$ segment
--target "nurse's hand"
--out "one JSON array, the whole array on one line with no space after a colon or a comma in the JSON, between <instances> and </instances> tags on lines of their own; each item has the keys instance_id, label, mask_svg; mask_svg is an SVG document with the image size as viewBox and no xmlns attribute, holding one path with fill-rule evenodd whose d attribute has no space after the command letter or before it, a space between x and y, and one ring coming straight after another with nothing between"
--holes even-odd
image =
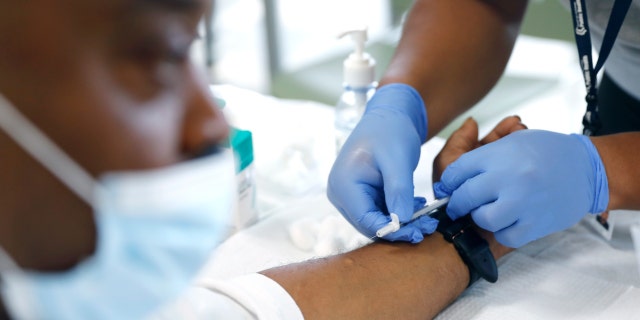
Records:
<instances>
[{"instance_id":1,"label":"nurse's hand","mask_svg":"<svg viewBox=\"0 0 640 320\"><path fill-rule=\"evenodd\" d=\"M390 84L380 88L369 103L362 118L345 143L334 164L329 177L327 194L330 201L354 227L367 237L372 237L378 229L390 222L389 213L397 214L401 223L408 223L413 213L415 204L424 203L422 199L414 199L413 173L418 163L422 143L426 140L427 128L426 110L420 95L412 87L402 84ZM437 220L425 216L384 237L392 241L406 241L417 243L423 239L423 234L431 234L437 226Z\"/></svg>"},{"instance_id":2,"label":"nurse's hand","mask_svg":"<svg viewBox=\"0 0 640 320\"><path fill-rule=\"evenodd\" d=\"M446 167L462 155L481 146L495 141L517 131L527 129L518 116L510 116L505 118L488 134L482 139L478 141L478 124L471 118L467 119L460 128L453 132L443 148L435 158L433 164L433 181L436 182L440 180L441 175ZM476 226L475 230L479 233L481 237L488 241L491 250L495 257L500 257L513 250L498 243L495 239L494 234Z\"/></svg>"},{"instance_id":3,"label":"nurse's hand","mask_svg":"<svg viewBox=\"0 0 640 320\"><path fill-rule=\"evenodd\" d=\"M609 198L607 178L600 156L589 138L579 135L569 135L537 130L522 130L465 154L446 168L439 182L433 186L436 197L451 196L447 212L453 220L469 213L479 227L495 233L496 240L506 246L516 248L536 239L572 226L588 213L599 213L607 208Z\"/></svg>"}]
</instances>

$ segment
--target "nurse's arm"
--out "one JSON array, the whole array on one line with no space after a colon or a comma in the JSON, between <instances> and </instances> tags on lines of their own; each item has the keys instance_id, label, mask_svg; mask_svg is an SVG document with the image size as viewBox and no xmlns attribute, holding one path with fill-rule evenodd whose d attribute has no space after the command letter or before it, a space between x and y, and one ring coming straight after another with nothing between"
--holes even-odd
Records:
<instances>
[{"instance_id":1,"label":"nurse's arm","mask_svg":"<svg viewBox=\"0 0 640 320\"><path fill-rule=\"evenodd\" d=\"M409 84L418 90L425 101L428 117L428 137L434 136L458 115L464 112L485 96L495 84L503 72L514 45L527 4L527 0L458 0L452 1L430 0L417 0L408 15L400 42L393 58L381 81L381 85L397 82Z\"/></svg>"},{"instance_id":2,"label":"nurse's arm","mask_svg":"<svg viewBox=\"0 0 640 320\"><path fill-rule=\"evenodd\" d=\"M591 138L604 164L608 182L610 199L609 203L608 210L625 209L640 210L640 168L640 132L630 132Z\"/></svg>"}]
</instances>

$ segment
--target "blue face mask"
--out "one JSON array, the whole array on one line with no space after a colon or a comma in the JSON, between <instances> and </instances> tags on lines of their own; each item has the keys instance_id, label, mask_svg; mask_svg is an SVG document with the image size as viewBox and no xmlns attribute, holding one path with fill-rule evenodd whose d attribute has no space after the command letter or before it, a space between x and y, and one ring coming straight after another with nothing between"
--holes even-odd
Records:
<instances>
[{"instance_id":1,"label":"blue face mask","mask_svg":"<svg viewBox=\"0 0 640 320\"><path fill-rule=\"evenodd\" d=\"M29 153L93 208L97 234L95 254L68 271L59 273L47 273L22 270L14 264L7 254L0 251L1 295L9 313L17 319L139 319L179 296L188 286L220 240L232 210L235 192L235 178L233 156L229 151L220 151L215 154L161 169L106 174L96 181L56 146L0 95L0 127Z\"/></svg>"}]
</instances>

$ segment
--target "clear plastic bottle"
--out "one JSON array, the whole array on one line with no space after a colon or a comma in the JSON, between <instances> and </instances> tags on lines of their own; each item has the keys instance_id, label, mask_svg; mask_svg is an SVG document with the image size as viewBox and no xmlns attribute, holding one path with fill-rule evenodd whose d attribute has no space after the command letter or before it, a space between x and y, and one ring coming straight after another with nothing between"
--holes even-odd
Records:
<instances>
[{"instance_id":1,"label":"clear plastic bottle","mask_svg":"<svg viewBox=\"0 0 640 320\"><path fill-rule=\"evenodd\" d=\"M343 64L344 89L336 105L335 114L336 149L338 153L348 137L359 121L365 111L366 105L373 95L377 87L377 83L375 80L375 61L368 53L364 52L364 47L367 40L367 28L345 31L338 37L350 36L354 44L355 48L354 52L350 54Z\"/></svg>"},{"instance_id":2,"label":"clear plastic bottle","mask_svg":"<svg viewBox=\"0 0 640 320\"><path fill-rule=\"evenodd\" d=\"M336 105L335 114L336 146L337 153L339 152L344 143L359 121L363 114L367 103L371 98L375 92L376 88L376 84L374 83L366 87L354 87L347 85L344 86L344 90Z\"/></svg>"}]
</instances>

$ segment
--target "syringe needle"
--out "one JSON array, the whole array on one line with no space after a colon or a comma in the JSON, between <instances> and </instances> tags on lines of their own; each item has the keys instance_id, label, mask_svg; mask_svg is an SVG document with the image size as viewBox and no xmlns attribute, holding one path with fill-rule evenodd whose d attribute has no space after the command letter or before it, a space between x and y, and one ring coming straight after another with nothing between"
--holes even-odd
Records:
<instances>
[{"instance_id":1,"label":"syringe needle","mask_svg":"<svg viewBox=\"0 0 640 320\"><path fill-rule=\"evenodd\" d=\"M446 198L437 199L430 204L416 211L412 216L409 222L400 224L397 216L394 212L390 214L391 220L389 223L378 230L377 229L376 236L371 238L372 240L377 237L381 238L391 233L398 231L400 227L406 224L414 221L423 215L428 214L439 208L448 204L450 197L444 197Z\"/></svg>"},{"instance_id":2,"label":"syringe needle","mask_svg":"<svg viewBox=\"0 0 640 320\"><path fill-rule=\"evenodd\" d=\"M446 198L437 199L430 204L420 209L414 213L410 221L414 221L416 219L437 209L449 203L450 197L444 197Z\"/></svg>"}]
</instances>

